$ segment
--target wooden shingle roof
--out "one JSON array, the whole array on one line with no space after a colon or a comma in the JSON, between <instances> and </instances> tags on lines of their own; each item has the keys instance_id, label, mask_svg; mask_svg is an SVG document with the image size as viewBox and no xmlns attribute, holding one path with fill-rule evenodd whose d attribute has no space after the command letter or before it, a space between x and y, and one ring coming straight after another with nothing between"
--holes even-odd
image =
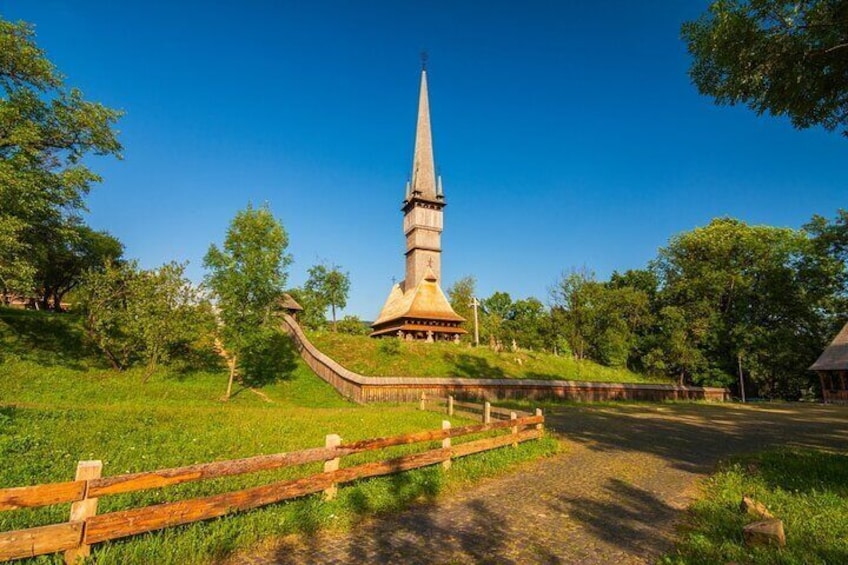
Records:
<instances>
[{"instance_id":1,"label":"wooden shingle roof","mask_svg":"<svg viewBox=\"0 0 848 565\"><path fill-rule=\"evenodd\" d=\"M432 270L428 268L427 272L415 288L404 292L398 284L394 286L378 318L371 326L375 327L393 320L404 318L411 318L458 322L464 322L464 318L456 314L442 291Z\"/></svg>"},{"instance_id":2,"label":"wooden shingle roof","mask_svg":"<svg viewBox=\"0 0 848 565\"><path fill-rule=\"evenodd\" d=\"M297 312L298 311L303 311L303 308L287 293L283 293L279 300L280 307L285 310Z\"/></svg>"},{"instance_id":3,"label":"wooden shingle roof","mask_svg":"<svg viewBox=\"0 0 848 565\"><path fill-rule=\"evenodd\" d=\"M809 369L819 371L848 370L848 322L836 336L831 343L823 352L816 361Z\"/></svg>"}]
</instances>

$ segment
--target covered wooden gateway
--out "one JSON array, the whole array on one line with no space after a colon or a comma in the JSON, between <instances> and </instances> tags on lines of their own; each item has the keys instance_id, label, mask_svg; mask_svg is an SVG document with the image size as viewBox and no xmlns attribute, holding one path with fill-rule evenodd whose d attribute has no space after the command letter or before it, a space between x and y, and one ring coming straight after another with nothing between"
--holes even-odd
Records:
<instances>
[{"instance_id":1,"label":"covered wooden gateway","mask_svg":"<svg viewBox=\"0 0 848 565\"><path fill-rule=\"evenodd\" d=\"M824 403L831 403L848 404L848 322L810 368L810 370L816 371L820 378Z\"/></svg>"}]
</instances>

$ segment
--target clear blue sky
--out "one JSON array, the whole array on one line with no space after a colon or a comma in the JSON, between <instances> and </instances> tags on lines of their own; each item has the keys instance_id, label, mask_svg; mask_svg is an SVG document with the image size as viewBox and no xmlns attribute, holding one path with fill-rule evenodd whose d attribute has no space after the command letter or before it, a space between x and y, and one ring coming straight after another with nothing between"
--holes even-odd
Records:
<instances>
[{"instance_id":1,"label":"clear blue sky","mask_svg":"<svg viewBox=\"0 0 848 565\"><path fill-rule=\"evenodd\" d=\"M348 312L373 320L386 297L393 277L402 278L404 265L400 205L411 166L421 49L426 47L436 162L443 179L447 201L443 262L444 288L463 275L476 276L481 297L501 289L516 297L547 296L547 289L564 269L586 266L605 278L611 271L642 267L671 236L727 214L754 223L799 227L815 213L831 217L848 203L846 181L848 139L820 130L795 131L786 120L757 116L744 108L719 107L697 93L686 73L690 59L679 36L680 23L704 11L708 2L653 1L587 2L534 1L326 2L318 1L160 2L8 0L0 4L2 17L35 23L40 46L87 98L127 111L120 124L125 160L97 159L90 162L105 179L89 197L89 224L112 232L126 244L127 253L149 268L173 259L188 260L191 278L202 279L202 258L211 242L220 242L231 217L248 203L269 203L288 231L294 260L288 283L302 285L307 267L321 260L337 263L350 273L352 284Z\"/></svg>"}]
</instances>

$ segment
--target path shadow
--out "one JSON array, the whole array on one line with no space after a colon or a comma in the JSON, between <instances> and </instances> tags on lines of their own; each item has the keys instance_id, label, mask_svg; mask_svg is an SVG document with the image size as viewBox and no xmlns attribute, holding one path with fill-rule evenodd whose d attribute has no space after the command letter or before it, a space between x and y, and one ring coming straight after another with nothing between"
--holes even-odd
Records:
<instances>
[{"instance_id":1,"label":"path shadow","mask_svg":"<svg viewBox=\"0 0 848 565\"><path fill-rule=\"evenodd\" d=\"M671 537L672 525L679 516L680 511L670 506L649 492L620 480L611 478L606 483L600 496L570 498L563 496L556 497L548 506L557 513L566 513L572 519L579 523L594 536L630 554L650 558L666 553L674 545Z\"/></svg>"},{"instance_id":2,"label":"path shadow","mask_svg":"<svg viewBox=\"0 0 848 565\"><path fill-rule=\"evenodd\" d=\"M713 470L717 461L730 455L754 452L774 446L807 447L829 450L848 451L848 407L840 407L804 404L788 404L745 406L718 404L681 403L677 404L639 404L601 407L572 405L552 408L546 411L546 426L562 434L566 439L584 444L590 449L602 451L634 451L652 454L663 458L673 467L693 473L706 474Z\"/></svg>"},{"instance_id":3,"label":"path shadow","mask_svg":"<svg viewBox=\"0 0 848 565\"><path fill-rule=\"evenodd\" d=\"M416 565L432 565L448 563L469 563L514 565L520 562L503 556L505 544L516 535L509 530L503 508L494 508L484 500L469 500L459 511L462 515L458 525L455 514L449 515L434 502L440 488L419 488L422 482L412 480L407 472L389 476L390 492L401 506L413 505L404 511L371 515L371 505L363 491L356 493L356 485L344 487L355 491L351 495L361 520L352 528L353 535L335 535L331 532L302 531L302 535L284 540L274 551L272 562L279 565L314 563L358 564L363 563L400 563ZM562 560L540 548L533 562L559 564ZM433 468L433 473L439 473L441 469Z\"/></svg>"}]
</instances>

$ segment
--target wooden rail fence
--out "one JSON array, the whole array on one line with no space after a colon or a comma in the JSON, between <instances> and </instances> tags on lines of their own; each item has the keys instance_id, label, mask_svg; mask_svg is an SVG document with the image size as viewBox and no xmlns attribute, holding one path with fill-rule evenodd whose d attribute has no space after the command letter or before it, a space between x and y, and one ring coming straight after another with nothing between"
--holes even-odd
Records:
<instances>
[{"instance_id":1,"label":"wooden rail fence","mask_svg":"<svg viewBox=\"0 0 848 565\"><path fill-rule=\"evenodd\" d=\"M542 437L544 418L540 409L533 414L511 412L509 419L484 419L481 423L452 428L446 419L441 428L390 437L344 442L335 433L326 437L325 447L137 473L101 477L102 465L100 461L80 461L74 481L0 489L0 511L73 503L68 522L0 533L0 562L65 551L65 563L73 563L89 554L91 545L160 529L218 517L231 513L320 492L328 499L334 497L338 485L365 478L386 475L437 464L449 469L452 459ZM170 486L191 482L296 466L324 462L324 472L301 478L198 498L97 514L98 499L107 496ZM350 455L400 446L441 440L441 447L413 454L341 468L341 459ZM509 432L453 445L451 439L495 430ZM447 399L452 409L480 407ZM484 408L482 412L499 414L501 409Z\"/></svg>"}]
</instances>

